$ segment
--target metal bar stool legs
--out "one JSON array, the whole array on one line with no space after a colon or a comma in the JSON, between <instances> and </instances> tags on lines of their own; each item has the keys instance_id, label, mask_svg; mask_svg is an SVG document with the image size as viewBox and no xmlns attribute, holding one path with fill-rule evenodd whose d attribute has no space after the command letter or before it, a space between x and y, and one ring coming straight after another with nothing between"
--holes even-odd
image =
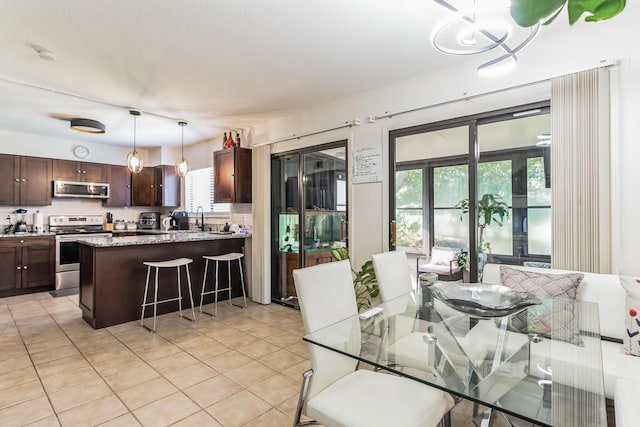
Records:
<instances>
[{"instance_id":1,"label":"metal bar stool legs","mask_svg":"<svg viewBox=\"0 0 640 427\"><path fill-rule=\"evenodd\" d=\"M246 309L247 307L242 262L243 254L239 253L228 253L228 254L212 256L204 256L205 262L205 269L202 286L200 302L200 312L216 317L217 315L218 292L228 291L229 304L238 307ZM241 282L241 287L243 299L243 305L238 305L233 303L231 294L232 290L231 261L238 260L239 271ZM216 266L215 271L215 281L214 290L209 291L205 291L205 288L209 261L214 261ZM221 289L219 287L219 262L227 262L228 267L227 271L228 275L228 286ZM204 296L209 294L214 294L214 313L207 312L202 309Z\"/></svg>"},{"instance_id":2,"label":"metal bar stool legs","mask_svg":"<svg viewBox=\"0 0 640 427\"><path fill-rule=\"evenodd\" d=\"M195 312L192 292L190 275L188 265L194 261L188 258L180 258L172 260L155 262L142 262L148 267L147 272L142 308L140 324L145 328L155 333L156 329L157 304L178 300L179 312L180 317L187 319L195 323ZM160 268L177 268L177 276L178 298L170 298L158 301L159 273ZM182 314L182 299L180 269L181 265L185 267L191 305L192 317L190 318ZM155 268L154 293L154 298L152 302L147 302L149 282L152 267ZM153 328L149 328L144 322L145 308L151 305L153 306Z\"/></svg>"}]
</instances>

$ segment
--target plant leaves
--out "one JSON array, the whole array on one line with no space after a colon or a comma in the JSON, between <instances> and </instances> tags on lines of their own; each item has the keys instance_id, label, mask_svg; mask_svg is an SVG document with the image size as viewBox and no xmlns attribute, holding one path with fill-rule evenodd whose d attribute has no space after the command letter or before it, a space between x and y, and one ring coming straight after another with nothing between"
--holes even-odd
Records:
<instances>
[{"instance_id":1,"label":"plant leaves","mask_svg":"<svg viewBox=\"0 0 640 427\"><path fill-rule=\"evenodd\" d=\"M511 0L511 15L517 24L523 27L528 27L534 25L539 22L544 21L544 25L548 25L558 16L565 4L567 4L569 23L572 25L579 20L584 13L590 14L584 18L586 22L594 22L609 19L614 17L623 11L626 5L626 0Z\"/></svg>"},{"instance_id":2,"label":"plant leaves","mask_svg":"<svg viewBox=\"0 0 640 427\"><path fill-rule=\"evenodd\" d=\"M517 24L523 27L527 27L532 26L545 19L556 12L563 7L567 0L511 0L511 15ZM546 22L551 22L552 19Z\"/></svg>"},{"instance_id":3,"label":"plant leaves","mask_svg":"<svg viewBox=\"0 0 640 427\"><path fill-rule=\"evenodd\" d=\"M572 25L577 22L583 13L592 13L584 18L586 22L595 22L612 18L620 13L625 8L626 2L625 0L568 0L568 5L569 23Z\"/></svg>"},{"instance_id":4,"label":"plant leaves","mask_svg":"<svg viewBox=\"0 0 640 427\"><path fill-rule=\"evenodd\" d=\"M332 248L330 251L333 257L338 261L349 259L349 253L347 248Z\"/></svg>"}]
</instances>

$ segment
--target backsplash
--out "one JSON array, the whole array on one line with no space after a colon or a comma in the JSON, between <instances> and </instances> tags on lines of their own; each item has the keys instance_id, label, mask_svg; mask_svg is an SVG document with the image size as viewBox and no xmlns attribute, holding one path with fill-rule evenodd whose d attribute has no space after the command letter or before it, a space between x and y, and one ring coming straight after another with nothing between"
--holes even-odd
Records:
<instances>
[{"instance_id":1,"label":"backsplash","mask_svg":"<svg viewBox=\"0 0 640 427\"><path fill-rule=\"evenodd\" d=\"M48 230L48 217L52 215L101 215L105 217L107 212L112 212L114 221L119 220L138 222L141 212L160 212L162 218L168 216L172 208L149 207L125 207L121 208L103 207L101 200L74 199L52 199L52 205L46 206L0 206L0 233L6 227L11 224L12 220L6 218L10 216L15 223L15 210L21 208L28 210L23 216L27 223L29 230L32 231L33 219L33 214L39 211L43 214L45 230ZM227 217L205 217L205 224L215 229L222 227L225 223L243 225L252 225L251 205L238 204L232 206L233 212ZM191 214L189 218L190 225L195 226L195 214Z\"/></svg>"}]
</instances>

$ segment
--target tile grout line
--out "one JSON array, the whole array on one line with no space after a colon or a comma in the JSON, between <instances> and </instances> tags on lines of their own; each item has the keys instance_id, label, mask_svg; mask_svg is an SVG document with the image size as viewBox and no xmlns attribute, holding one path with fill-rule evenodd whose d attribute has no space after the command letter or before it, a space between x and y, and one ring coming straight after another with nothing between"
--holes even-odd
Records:
<instances>
[{"instance_id":1,"label":"tile grout line","mask_svg":"<svg viewBox=\"0 0 640 427\"><path fill-rule=\"evenodd\" d=\"M58 416L58 414L54 407L43 383L40 374L36 368L36 365L33 360L31 353L27 347L22 333L19 328L15 318L13 312L8 304L6 304L7 308L12 319L17 332L20 337L23 346L31 362L32 367L37 377L43 392L58 423L62 425ZM34 299L33 301L37 301L38 303L51 319L55 322L57 327L59 328L59 326L55 320L46 309L38 300ZM43 420L48 417L45 417L34 421L34 422Z\"/></svg>"},{"instance_id":2,"label":"tile grout line","mask_svg":"<svg viewBox=\"0 0 640 427\"><path fill-rule=\"evenodd\" d=\"M33 299L26 302L35 304L44 310L47 319L52 321L58 329L80 354L107 387L118 399L128 411L135 420L141 424L140 420L135 416L132 409L122 400L118 394L100 373L83 352L54 315L59 313L53 313L48 310L44 299ZM139 355L138 351L133 350L125 341L114 332L105 327L105 332L126 348L129 354L134 353L136 358L148 366L161 377L177 388L180 393L219 423L221 421L206 410L207 407L203 407L193 400L185 393L183 389L173 382ZM62 425L59 414L55 409L43 383L42 378L33 360L31 353L26 344L24 336L19 327L13 312L8 303L3 304L9 312L15 329L29 358L31 365L35 372L41 387L58 422ZM290 416L275 405L271 404L252 392L250 388L233 380L222 371L215 370L227 380L239 386L241 390L224 398L226 399L233 396L245 390L253 396L266 404L269 408L274 409L285 416ZM161 337L164 341L203 364L210 367L202 356L197 356L191 353L188 348L184 348L169 338L160 333L156 335ZM254 335L246 330L239 329L234 326L231 318L227 318L223 324L240 332L249 335L255 339L266 342L277 347L274 351L287 350L288 345L284 347L270 343L259 336ZM288 332L288 330L282 329L268 321L263 320L263 316L255 317L247 312L248 320L277 329L279 334ZM255 357L236 348L227 346L230 350L237 351L260 365L273 370L274 369L257 359L261 357ZM219 341L200 330L193 328L196 335ZM253 418L243 425L249 424L265 414L263 413ZM74 301L65 296L65 299L77 309L78 307ZM259 380L262 381L275 376L277 372ZM178 423L195 414L190 414L174 423ZM224 317L231 316L238 313L235 312L224 314ZM190 387L200 384L207 379L194 383ZM116 417L103 422L107 423L123 415ZM70 312L72 310L65 310L59 314ZM91 402L99 398L97 398L87 402ZM273 314L273 309L269 311ZM147 348L152 346L142 347Z\"/></svg>"},{"instance_id":3,"label":"tile grout line","mask_svg":"<svg viewBox=\"0 0 640 427\"><path fill-rule=\"evenodd\" d=\"M89 361L84 353L77 346L75 342L60 325L56 318L40 303L44 309L53 320L57 326L69 340L83 358L103 382L134 418L139 422L139 421L128 407L122 400L116 392L97 370L93 364ZM52 405L52 408L62 427L63 424L59 421L58 413ZM103 424L109 422L123 415L125 415L121 414L116 417L99 424ZM65 296L64 298L66 299L74 305L75 305L75 302ZM93 402L103 397L98 397L85 403ZM48 398L48 393L45 388L45 393ZM81 405L71 408L66 409L68 410L75 408ZM77 308L81 310L79 306ZM35 369L35 363L34 366ZM44 384L43 387L44 390Z\"/></svg>"}]
</instances>

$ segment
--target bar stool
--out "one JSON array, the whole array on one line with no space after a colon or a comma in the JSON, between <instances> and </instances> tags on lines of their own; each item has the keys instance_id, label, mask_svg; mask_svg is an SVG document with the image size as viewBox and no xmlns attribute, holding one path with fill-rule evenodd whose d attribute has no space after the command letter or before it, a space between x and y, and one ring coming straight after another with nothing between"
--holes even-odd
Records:
<instances>
[{"instance_id":1,"label":"bar stool","mask_svg":"<svg viewBox=\"0 0 640 427\"><path fill-rule=\"evenodd\" d=\"M142 307L142 311L140 324L145 328L154 332L156 331L156 324L157 304L174 301L179 301L179 316L195 322L195 313L191 287L191 283L188 265L194 261L188 258L180 258L171 260L154 262L143 262L148 268L144 295ZM177 279L178 297L158 301L158 276L161 268L177 268ZM180 266L184 266L186 273L191 304L192 318L186 317L182 315L182 299L180 275ZM155 270L155 285L153 302L147 302L147 297L149 284L149 280L152 266ZM145 307L153 304L153 330L144 324Z\"/></svg>"},{"instance_id":2,"label":"bar stool","mask_svg":"<svg viewBox=\"0 0 640 427\"><path fill-rule=\"evenodd\" d=\"M211 256L202 256L206 260L203 279L200 303L200 312L213 316L217 316L217 309L218 293L227 290L230 305L246 309L247 307L244 285L242 262L243 254L241 253L227 253L227 254ZM231 291L232 287L231 278L231 261L238 260L242 289L242 293L244 302L244 306L233 304L231 300ZM216 262L215 277L215 290L205 292L205 288L208 266L210 260ZM219 290L219 283L218 270L219 262L228 262L228 287ZM212 293L215 294L215 310L213 314L202 310L204 296Z\"/></svg>"}]
</instances>

